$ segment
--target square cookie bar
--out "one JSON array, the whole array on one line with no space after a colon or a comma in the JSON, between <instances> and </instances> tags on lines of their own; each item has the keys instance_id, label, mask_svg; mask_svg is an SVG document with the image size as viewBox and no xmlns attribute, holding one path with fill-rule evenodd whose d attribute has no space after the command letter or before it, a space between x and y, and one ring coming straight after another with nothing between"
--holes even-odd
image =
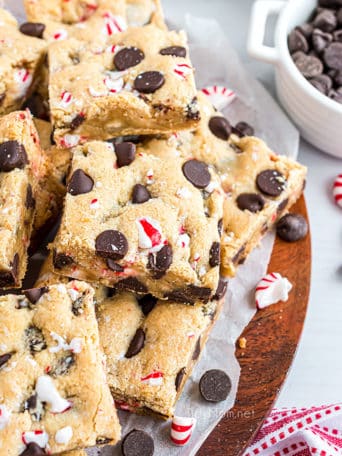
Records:
<instances>
[{"instance_id":1,"label":"square cookie bar","mask_svg":"<svg viewBox=\"0 0 342 456\"><path fill-rule=\"evenodd\" d=\"M38 38L25 35L19 31L17 21L6 10L0 9L0 114L1 115L20 109L24 102L29 96L33 90L35 81L41 64L46 54L46 43Z\"/></svg>"},{"instance_id":2,"label":"square cookie bar","mask_svg":"<svg viewBox=\"0 0 342 456\"><path fill-rule=\"evenodd\" d=\"M73 149L73 159L61 225L55 241L52 246L55 270L64 275L139 293L150 293L162 299L170 299L190 303L200 300L206 302L215 292L219 281L220 233L224 197L218 177L212 169L199 160L183 159L175 148L162 141L160 147L146 147L127 142L117 144L95 141Z\"/></svg>"},{"instance_id":3,"label":"square cookie bar","mask_svg":"<svg viewBox=\"0 0 342 456\"><path fill-rule=\"evenodd\" d=\"M212 326L220 311L225 289L221 289L221 301L212 301L206 304L197 303L193 306L185 306L179 303L158 301L149 294L138 301L132 293L121 293L103 302L98 308L98 318L100 338L107 360L107 379L118 408L144 414L153 414L166 419L173 416L175 405L192 370L199 358Z\"/></svg>"},{"instance_id":4,"label":"square cookie bar","mask_svg":"<svg viewBox=\"0 0 342 456\"><path fill-rule=\"evenodd\" d=\"M51 45L49 49L50 75L49 87L52 122L54 126L54 138L59 147L71 147L91 139L106 139L117 136L164 133L196 127L199 119L194 78L194 71L187 56L188 52L186 38L184 32L164 31L152 25L139 28L130 28L127 32L113 36L109 45L102 49L95 49L94 45L73 39Z\"/></svg>"},{"instance_id":5,"label":"square cookie bar","mask_svg":"<svg viewBox=\"0 0 342 456\"><path fill-rule=\"evenodd\" d=\"M27 290L23 296L7 295L0 298L0 314L1 318L0 341L0 453L9 456L40 454L40 448L44 449L48 455L92 445L118 441L120 437L120 426L105 375L103 353L100 348L98 328L95 316L93 296L95 291L85 283L73 281L68 284L51 285L47 288Z\"/></svg>"},{"instance_id":6,"label":"square cookie bar","mask_svg":"<svg viewBox=\"0 0 342 456\"><path fill-rule=\"evenodd\" d=\"M39 182L44 172L45 162L45 157L40 147L38 135L29 112L21 111L9 114L0 118L0 246L0 288L19 288L26 271L27 263L27 250L29 246L35 212L35 203L39 189Z\"/></svg>"}]
</instances>

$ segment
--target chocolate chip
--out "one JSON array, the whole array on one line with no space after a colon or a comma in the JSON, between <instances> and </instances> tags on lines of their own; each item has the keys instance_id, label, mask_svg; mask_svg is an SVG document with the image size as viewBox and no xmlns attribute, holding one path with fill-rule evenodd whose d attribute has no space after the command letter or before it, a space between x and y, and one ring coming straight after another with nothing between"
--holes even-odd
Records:
<instances>
[{"instance_id":1,"label":"chocolate chip","mask_svg":"<svg viewBox=\"0 0 342 456\"><path fill-rule=\"evenodd\" d=\"M171 246L168 244L160 248L162 249L155 253L150 253L148 257L148 268L155 272L156 274L155 278L161 278L171 266L173 259L173 251Z\"/></svg>"},{"instance_id":2,"label":"chocolate chip","mask_svg":"<svg viewBox=\"0 0 342 456\"><path fill-rule=\"evenodd\" d=\"M107 230L98 235L95 242L95 247L97 255L103 258L107 258L111 259L115 261L124 258L128 251L128 242L124 234L119 231L115 230Z\"/></svg>"},{"instance_id":3,"label":"chocolate chip","mask_svg":"<svg viewBox=\"0 0 342 456\"><path fill-rule=\"evenodd\" d=\"M139 184L136 184L133 189L132 200L133 204L141 204L147 202L150 198L151 200L151 195L147 188L143 185Z\"/></svg>"},{"instance_id":4,"label":"chocolate chip","mask_svg":"<svg viewBox=\"0 0 342 456\"><path fill-rule=\"evenodd\" d=\"M14 140L15 141L7 141L0 144L0 172L9 172L17 168L21 169L25 167L26 164L28 164L28 159L24 145L20 144L19 142Z\"/></svg>"},{"instance_id":5,"label":"chocolate chip","mask_svg":"<svg viewBox=\"0 0 342 456\"><path fill-rule=\"evenodd\" d=\"M222 236L223 230L223 219L220 219L218 223L218 232L220 237Z\"/></svg>"},{"instance_id":6,"label":"chocolate chip","mask_svg":"<svg viewBox=\"0 0 342 456\"><path fill-rule=\"evenodd\" d=\"M342 70L342 43L337 42L333 42L326 48L324 52L323 57L325 63L328 67L333 69Z\"/></svg>"},{"instance_id":7,"label":"chocolate chip","mask_svg":"<svg viewBox=\"0 0 342 456\"><path fill-rule=\"evenodd\" d=\"M38 400L38 398L37 394L33 394L25 401L24 406L24 410L28 410L30 414L33 421L40 421L44 412L44 406L42 402Z\"/></svg>"},{"instance_id":8,"label":"chocolate chip","mask_svg":"<svg viewBox=\"0 0 342 456\"><path fill-rule=\"evenodd\" d=\"M47 454L44 449L40 447L40 446L33 442L32 442L28 444L26 448L20 455L21 456L43 456Z\"/></svg>"},{"instance_id":9,"label":"chocolate chip","mask_svg":"<svg viewBox=\"0 0 342 456\"><path fill-rule=\"evenodd\" d=\"M138 75L134 82L134 87L137 91L142 93L147 94L153 93L164 85L165 81L163 74L157 71L148 71Z\"/></svg>"},{"instance_id":10,"label":"chocolate chip","mask_svg":"<svg viewBox=\"0 0 342 456\"><path fill-rule=\"evenodd\" d=\"M145 342L145 332L140 327L136 332L130 344L125 356L127 358L131 358L137 355L143 349Z\"/></svg>"},{"instance_id":11,"label":"chocolate chip","mask_svg":"<svg viewBox=\"0 0 342 456\"><path fill-rule=\"evenodd\" d=\"M115 262L111 259L107 259L107 262L106 262L109 269L117 273L120 273L124 272L124 267L123 267L119 264Z\"/></svg>"},{"instance_id":12,"label":"chocolate chip","mask_svg":"<svg viewBox=\"0 0 342 456\"><path fill-rule=\"evenodd\" d=\"M189 120L200 120L201 118L199 106L197 97L194 97L191 102L191 103L188 104L186 108L186 118Z\"/></svg>"},{"instance_id":13,"label":"chocolate chip","mask_svg":"<svg viewBox=\"0 0 342 456\"><path fill-rule=\"evenodd\" d=\"M188 287L176 290L172 292L166 293L164 297L171 301L183 303L187 303L192 305L199 301L207 303L210 298L211 292L210 288L204 287L200 287L193 285L189 285Z\"/></svg>"},{"instance_id":14,"label":"chocolate chip","mask_svg":"<svg viewBox=\"0 0 342 456\"><path fill-rule=\"evenodd\" d=\"M21 33L25 34L26 35L38 38L42 38L45 28L46 28L44 24L41 23L27 22L21 25L19 29Z\"/></svg>"},{"instance_id":15,"label":"chocolate chip","mask_svg":"<svg viewBox=\"0 0 342 456\"><path fill-rule=\"evenodd\" d=\"M134 277L129 277L123 280L122 280L116 284L116 288L119 290L127 290L139 293L144 293L145 295L148 291L147 287L136 278Z\"/></svg>"},{"instance_id":16,"label":"chocolate chip","mask_svg":"<svg viewBox=\"0 0 342 456\"><path fill-rule=\"evenodd\" d=\"M233 129L233 133L238 135L239 137L252 136L254 135L254 128L246 122L242 121L241 121L237 123Z\"/></svg>"},{"instance_id":17,"label":"chocolate chip","mask_svg":"<svg viewBox=\"0 0 342 456\"><path fill-rule=\"evenodd\" d=\"M303 34L299 29L295 29L289 34L288 41L288 45L290 53L293 54L294 52L301 51L305 53L309 51L309 46L306 38Z\"/></svg>"},{"instance_id":18,"label":"chocolate chip","mask_svg":"<svg viewBox=\"0 0 342 456\"><path fill-rule=\"evenodd\" d=\"M0 368L4 366L9 360L12 356L12 354L11 353L7 353L9 354L0 355Z\"/></svg>"},{"instance_id":19,"label":"chocolate chip","mask_svg":"<svg viewBox=\"0 0 342 456\"><path fill-rule=\"evenodd\" d=\"M157 298L156 298L150 294L149 294L139 299L139 301L138 302L145 317L146 316L154 309L154 308L157 303Z\"/></svg>"},{"instance_id":20,"label":"chocolate chip","mask_svg":"<svg viewBox=\"0 0 342 456\"><path fill-rule=\"evenodd\" d=\"M278 206L277 210L277 214L281 214L287 206L289 202L289 199L287 198L281 202Z\"/></svg>"},{"instance_id":21,"label":"chocolate chip","mask_svg":"<svg viewBox=\"0 0 342 456\"><path fill-rule=\"evenodd\" d=\"M304 54L295 58L294 62L297 67L304 77L311 78L319 75L322 74L323 70L323 65L321 61L317 57Z\"/></svg>"},{"instance_id":22,"label":"chocolate chip","mask_svg":"<svg viewBox=\"0 0 342 456\"><path fill-rule=\"evenodd\" d=\"M215 403L223 401L227 398L231 390L231 381L227 374L221 370L214 369L208 371L202 376L199 384L199 388L201 395L206 401Z\"/></svg>"},{"instance_id":23,"label":"chocolate chip","mask_svg":"<svg viewBox=\"0 0 342 456\"><path fill-rule=\"evenodd\" d=\"M181 387L182 383L183 380L186 373L186 369L184 366L177 374L175 381L175 386L176 392L178 392L180 387Z\"/></svg>"},{"instance_id":24,"label":"chocolate chip","mask_svg":"<svg viewBox=\"0 0 342 456\"><path fill-rule=\"evenodd\" d=\"M30 327L26 329L25 333L26 339L30 349L31 353L39 352L47 348L47 347L43 334L41 330L35 326L30 326Z\"/></svg>"},{"instance_id":25,"label":"chocolate chip","mask_svg":"<svg viewBox=\"0 0 342 456\"><path fill-rule=\"evenodd\" d=\"M53 253L53 264L56 269L62 269L65 267L69 266L74 263L74 262L73 258L63 253L57 253L55 250Z\"/></svg>"},{"instance_id":26,"label":"chocolate chip","mask_svg":"<svg viewBox=\"0 0 342 456\"><path fill-rule=\"evenodd\" d=\"M74 196L85 194L91 192L94 186L94 182L92 178L88 175L81 169L77 169L73 174L68 184L67 189L68 193Z\"/></svg>"},{"instance_id":27,"label":"chocolate chip","mask_svg":"<svg viewBox=\"0 0 342 456\"><path fill-rule=\"evenodd\" d=\"M173 46L162 49L160 52L160 54L166 56L164 55L179 57L185 58L187 53L186 48L179 46Z\"/></svg>"},{"instance_id":28,"label":"chocolate chip","mask_svg":"<svg viewBox=\"0 0 342 456\"><path fill-rule=\"evenodd\" d=\"M295 242L303 238L307 235L308 231L308 225L304 217L299 214L287 214L281 218L278 222L276 226L276 231L278 236L283 240L289 242Z\"/></svg>"},{"instance_id":29,"label":"chocolate chip","mask_svg":"<svg viewBox=\"0 0 342 456\"><path fill-rule=\"evenodd\" d=\"M57 363L55 368L49 374L55 377L59 377L68 374L71 368L76 362L75 356L72 354L66 356L59 359Z\"/></svg>"},{"instance_id":30,"label":"chocolate chip","mask_svg":"<svg viewBox=\"0 0 342 456\"><path fill-rule=\"evenodd\" d=\"M35 200L33 196L33 193L31 184L28 184L27 190L25 203L25 207L28 209L34 209L35 207Z\"/></svg>"},{"instance_id":31,"label":"chocolate chip","mask_svg":"<svg viewBox=\"0 0 342 456\"><path fill-rule=\"evenodd\" d=\"M209 264L212 268L213 267L219 266L220 262L220 243L218 242L214 242L211 247L210 249L209 256Z\"/></svg>"},{"instance_id":32,"label":"chocolate chip","mask_svg":"<svg viewBox=\"0 0 342 456\"><path fill-rule=\"evenodd\" d=\"M48 104L41 95L37 93L33 93L25 102L23 106L23 109L29 109L31 113L34 117L45 120L49 121L49 109Z\"/></svg>"},{"instance_id":33,"label":"chocolate chip","mask_svg":"<svg viewBox=\"0 0 342 456\"><path fill-rule=\"evenodd\" d=\"M213 295L213 300L221 300L225 295L227 291L228 286L228 282L222 278L220 278L219 281L217 289L214 296Z\"/></svg>"},{"instance_id":34,"label":"chocolate chip","mask_svg":"<svg viewBox=\"0 0 342 456\"><path fill-rule=\"evenodd\" d=\"M333 38L331 34L322 32L321 30L317 29L315 29L312 36L312 42L314 50L319 54L331 43Z\"/></svg>"},{"instance_id":35,"label":"chocolate chip","mask_svg":"<svg viewBox=\"0 0 342 456\"><path fill-rule=\"evenodd\" d=\"M246 193L239 195L236 201L239 208L241 211L247 210L253 213L256 213L260 211L264 208L265 202L264 198L259 194L253 193Z\"/></svg>"},{"instance_id":36,"label":"chocolate chip","mask_svg":"<svg viewBox=\"0 0 342 456\"><path fill-rule=\"evenodd\" d=\"M256 183L260 191L267 195L275 197L279 196L283 192L286 187L286 181L284 177L281 173L276 170L270 170L266 170L262 172L257 176Z\"/></svg>"},{"instance_id":37,"label":"chocolate chip","mask_svg":"<svg viewBox=\"0 0 342 456\"><path fill-rule=\"evenodd\" d=\"M122 142L124 143L117 144L113 147L115 147L115 152L117 160L117 165L119 168L130 165L134 160L135 158L136 150L136 146L134 143L128 142Z\"/></svg>"},{"instance_id":38,"label":"chocolate chip","mask_svg":"<svg viewBox=\"0 0 342 456\"><path fill-rule=\"evenodd\" d=\"M121 446L123 456L152 456L154 453L154 442L152 438L148 434L143 431L134 429L128 434L124 437L122 444L122 448Z\"/></svg>"},{"instance_id":39,"label":"chocolate chip","mask_svg":"<svg viewBox=\"0 0 342 456\"><path fill-rule=\"evenodd\" d=\"M331 32L336 29L337 23L337 19L333 11L330 11L326 9L325 9L319 13L316 17L313 23L314 27L318 28L324 32Z\"/></svg>"},{"instance_id":40,"label":"chocolate chip","mask_svg":"<svg viewBox=\"0 0 342 456\"><path fill-rule=\"evenodd\" d=\"M46 287L40 287L42 288L37 288L29 289L24 291L24 294L29 301L33 304L36 304L42 295L48 292L50 290Z\"/></svg>"},{"instance_id":41,"label":"chocolate chip","mask_svg":"<svg viewBox=\"0 0 342 456\"><path fill-rule=\"evenodd\" d=\"M197 361L198 360L201 353L201 336L197 339L196 343L192 356L192 360L195 361Z\"/></svg>"},{"instance_id":42,"label":"chocolate chip","mask_svg":"<svg viewBox=\"0 0 342 456\"><path fill-rule=\"evenodd\" d=\"M196 188L203 189L207 187L211 181L211 177L209 172L208 165L203 162L196 160L190 160L185 162L182 168L183 173L187 180L193 184Z\"/></svg>"},{"instance_id":43,"label":"chocolate chip","mask_svg":"<svg viewBox=\"0 0 342 456\"><path fill-rule=\"evenodd\" d=\"M85 120L85 118L84 114L77 114L72 120L69 126L70 129L73 130L77 129Z\"/></svg>"},{"instance_id":44,"label":"chocolate chip","mask_svg":"<svg viewBox=\"0 0 342 456\"><path fill-rule=\"evenodd\" d=\"M232 132L232 128L229 122L225 117L219 116L215 116L210 119L209 124L209 128L213 135L214 135L220 139L227 141L230 136Z\"/></svg>"},{"instance_id":45,"label":"chocolate chip","mask_svg":"<svg viewBox=\"0 0 342 456\"><path fill-rule=\"evenodd\" d=\"M72 301L72 309L71 307L72 313L76 316L78 316L82 314L83 313L84 301L85 296L83 295L79 297L76 300Z\"/></svg>"},{"instance_id":46,"label":"chocolate chip","mask_svg":"<svg viewBox=\"0 0 342 456\"><path fill-rule=\"evenodd\" d=\"M145 57L144 53L139 49L135 47L129 47L121 49L115 56L114 59L114 64L117 70L122 71L126 70L139 64Z\"/></svg>"}]
</instances>

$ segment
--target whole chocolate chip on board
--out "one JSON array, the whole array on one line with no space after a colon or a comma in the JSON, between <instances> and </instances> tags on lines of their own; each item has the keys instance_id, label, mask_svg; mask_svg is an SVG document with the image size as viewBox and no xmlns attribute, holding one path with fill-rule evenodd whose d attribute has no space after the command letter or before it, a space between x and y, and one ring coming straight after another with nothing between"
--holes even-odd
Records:
<instances>
[{"instance_id":1,"label":"whole chocolate chip on board","mask_svg":"<svg viewBox=\"0 0 342 456\"><path fill-rule=\"evenodd\" d=\"M144 294L148 293L148 290L146 286L135 277L129 277L127 278L122 280L116 284L116 286L117 290L121 290L126 291L126 290Z\"/></svg>"},{"instance_id":2,"label":"whole chocolate chip on board","mask_svg":"<svg viewBox=\"0 0 342 456\"><path fill-rule=\"evenodd\" d=\"M281 218L277 223L276 228L277 235L283 240L289 242L295 242L299 240L304 238L307 234L308 230L308 225L304 217L299 214L287 214Z\"/></svg>"},{"instance_id":3,"label":"whole chocolate chip on board","mask_svg":"<svg viewBox=\"0 0 342 456\"><path fill-rule=\"evenodd\" d=\"M265 203L265 199L259 194L255 193L244 193L240 195L239 195L236 201L239 208L241 211L247 210L253 213L256 213L260 211L264 208Z\"/></svg>"},{"instance_id":4,"label":"whole chocolate chip on board","mask_svg":"<svg viewBox=\"0 0 342 456\"><path fill-rule=\"evenodd\" d=\"M332 42L333 38L333 37L330 33L326 33L322 31L319 29L315 29L312 35L312 43L314 51L315 51L319 54Z\"/></svg>"},{"instance_id":5,"label":"whole chocolate chip on board","mask_svg":"<svg viewBox=\"0 0 342 456\"><path fill-rule=\"evenodd\" d=\"M118 52L116 54L114 58L114 64L117 70L122 71L126 70L139 64L145 57L144 52L139 49L135 47L128 47L122 49Z\"/></svg>"},{"instance_id":6,"label":"whole chocolate chip on board","mask_svg":"<svg viewBox=\"0 0 342 456\"><path fill-rule=\"evenodd\" d=\"M53 253L53 264L56 269L62 269L65 267L69 266L74 263L74 262L73 258L63 253L57 253L55 250Z\"/></svg>"},{"instance_id":7,"label":"whole chocolate chip on board","mask_svg":"<svg viewBox=\"0 0 342 456\"><path fill-rule=\"evenodd\" d=\"M150 71L139 74L134 81L134 88L139 92L146 94L150 94L155 92L163 86L165 82L165 79L163 74L157 71Z\"/></svg>"},{"instance_id":8,"label":"whole chocolate chip on board","mask_svg":"<svg viewBox=\"0 0 342 456\"><path fill-rule=\"evenodd\" d=\"M172 46L162 49L160 52L160 54L166 56L164 55L179 57L185 58L187 53L186 48L185 48L181 46Z\"/></svg>"},{"instance_id":9,"label":"whole chocolate chip on board","mask_svg":"<svg viewBox=\"0 0 342 456\"><path fill-rule=\"evenodd\" d=\"M193 184L196 188L203 189L207 187L211 181L211 177L209 172L208 165L203 162L196 160L190 160L185 162L182 168L184 175L189 182Z\"/></svg>"},{"instance_id":10,"label":"whole chocolate chip on board","mask_svg":"<svg viewBox=\"0 0 342 456\"><path fill-rule=\"evenodd\" d=\"M288 40L288 45L290 53L293 54L294 52L301 51L305 53L309 51L309 46L306 38L302 32L298 29L294 29L289 35Z\"/></svg>"},{"instance_id":11,"label":"whole chocolate chip on board","mask_svg":"<svg viewBox=\"0 0 342 456\"><path fill-rule=\"evenodd\" d=\"M25 207L28 209L34 209L35 207L35 200L33 196L33 193L31 184L28 184L27 190L25 203Z\"/></svg>"},{"instance_id":12,"label":"whole chocolate chip on board","mask_svg":"<svg viewBox=\"0 0 342 456\"><path fill-rule=\"evenodd\" d=\"M233 133L237 134L239 137L252 136L254 135L254 128L246 122L242 121L241 121L237 123L233 129Z\"/></svg>"},{"instance_id":13,"label":"whole chocolate chip on board","mask_svg":"<svg viewBox=\"0 0 342 456\"><path fill-rule=\"evenodd\" d=\"M32 442L27 445L25 450L19 455L22 456L44 456L47 454L44 449L40 447L40 446L33 442Z\"/></svg>"},{"instance_id":14,"label":"whole chocolate chip on board","mask_svg":"<svg viewBox=\"0 0 342 456\"><path fill-rule=\"evenodd\" d=\"M116 144L114 147L115 153L117 160L117 165L119 168L130 165L134 160L135 158L136 150L136 146L134 143L128 142L122 142L124 143Z\"/></svg>"},{"instance_id":15,"label":"whole chocolate chip on board","mask_svg":"<svg viewBox=\"0 0 342 456\"><path fill-rule=\"evenodd\" d=\"M232 132L232 128L229 122L225 117L219 116L215 116L210 119L209 124L209 128L213 135L214 135L220 139L227 141L230 136Z\"/></svg>"},{"instance_id":16,"label":"whole chocolate chip on board","mask_svg":"<svg viewBox=\"0 0 342 456\"><path fill-rule=\"evenodd\" d=\"M121 446L123 456L152 456L154 453L154 442L152 438L148 434L143 431L134 429L128 434L124 437L122 444L122 448Z\"/></svg>"},{"instance_id":17,"label":"whole chocolate chip on board","mask_svg":"<svg viewBox=\"0 0 342 456\"><path fill-rule=\"evenodd\" d=\"M134 204L141 204L146 202L150 200L151 199L151 195L147 188L144 185L140 184L136 184L133 189L132 198L133 205Z\"/></svg>"},{"instance_id":18,"label":"whole chocolate chip on board","mask_svg":"<svg viewBox=\"0 0 342 456\"><path fill-rule=\"evenodd\" d=\"M337 20L336 16L333 11L328 10L324 9L316 16L313 23L314 27L319 29L323 31L324 32L331 32L336 29L337 24Z\"/></svg>"},{"instance_id":19,"label":"whole chocolate chip on board","mask_svg":"<svg viewBox=\"0 0 342 456\"><path fill-rule=\"evenodd\" d=\"M36 304L42 295L48 292L49 291L48 287L40 287L42 288L37 288L29 289L24 291L24 294L29 301L33 304Z\"/></svg>"},{"instance_id":20,"label":"whole chocolate chip on board","mask_svg":"<svg viewBox=\"0 0 342 456\"><path fill-rule=\"evenodd\" d=\"M317 76L323 73L323 64L317 57L303 54L304 55L300 55L294 59L294 62L298 69L303 75L305 77L309 78Z\"/></svg>"},{"instance_id":21,"label":"whole chocolate chip on board","mask_svg":"<svg viewBox=\"0 0 342 456\"><path fill-rule=\"evenodd\" d=\"M24 145L19 143L20 142L13 140L15 141L7 141L0 144L0 172L9 172L17 168L21 169L25 167L26 164L28 164L28 159Z\"/></svg>"},{"instance_id":22,"label":"whole chocolate chip on board","mask_svg":"<svg viewBox=\"0 0 342 456\"><path fill-rule=\"evenodd\" d=\"M215 403L223 401L227 398L231 390L231 381L227 374L221 370L213 369L206 372L202 377L199 384L199 388L201 395L206 401Z\"/></svg>"},{"instance_id":23,"label":"whole chocolate chip on board","mask_svg":"<svg viewBox=\"0 0 342 456\"><path fill-rule=\"evenodd\" d=\"M326 65L330 68L338 70L342 70L342 43L338 42L332 42L324 51L323 58Z\"/></svg>"},{"instance_id":24,"label":"whole chocolate chip on board","mask_svg":"<svg viewBox=\"0 0 342 456\"><path fill-rule=\"evenodd\" d=\"M186 373L186 369L184 366L182 369L181 368L177 374L175 381L175 388L177 392L178 392L183 380Z\"/></svg>"},{"instance_id":25,"label":"whole chocolate chip on board","mask_svg":"<svg viewBox=\"0 0 342 456\"><path fill-rule=\"evenodd\" d=\"M97 236L95 243L95 249L97 255L103 258L107 258L111 259L115 261L124 258L128 251L128 243L127 239L123 233L119 231L115 230L106 230Z\"/></svg>"},{"instance_id":26,"label":"whole chocolate chip on board","mask_svg":"<svg viewBox=\"0 0 342 456\"><path fill-rule=\"evenodd\" d=\"M123 267L119 264L115 262L111 259L107 259L107 262L106 262L109 269L114 272L120 273L124 272L124 267Z\"/></svg>"},{"instance_id":27,"label":"whole chocolate chip on board","mask_svg":"<svg viewBox=\"0 0 342 456\"><path fill-rule=\"evenodd\" d=\"M222 278L220 277L217 289L216 290L214 297L213 295L213 300L218 300L222 299L225 295L227 291L228 286L228 282Z\"/></svg>"},{"instance_id":28,"label":"whole chocolate chip on board","mask_svg":"<svg viewBox=\"0 0 342 456\"><path fill-rule=\"evenodd\" d=\"M155 306L157 302L157 298L156 298L150 294L149 294L145 296L141 298L140 298L138 302L144 315L145 316L146 316L152 311Z\"/></svg>"},{"instance_id":29,"label":"whole chocolate chip on board","mask_svg":"<svg viewBox=\"0 0 342 456\"><path fill-rule=\"evenodd\" d=\"M77 196L83 194L91 192L94 186L94 182L92 178L81 169L74 170L74 172L67 186L67 192L73 196Z\"/></svg>"},{"instance_id":30,"label":"whole chocolate chip on board","mask_svg":"<svg viewBox=\"0 0 342 456\"><path fill-rule=\"evenodd\" d=\"M143 349L145 342L145 333L143 329L142 328L138 328L133 338L125 355L126 358L131 358L137 355Z\"/></svg>"},{"instance_id":31,"label":"whole chocolate chip on board","mask_svg":"<svg viewBox=\"0 0 342 456\"><path fill-rule=\"evenodd\" d=\"M8 354L0 355L0 368L6 364L12 356L12 354L10 353L6 353Z\"/></svg>"},{"instance_id":32,"label":"whole chocolate chip on board","mask_svg":"<svg viewBox=\"0 0 342 456\"><path fill-rule=\"evenodd\" d=\"M214 242L211 247L210 249L209 256L209 264L212 268L213 267L219 266L220 262L220 243L218 242Z\"/></svg>"},{"instance_id":33,"label":"whole chocolate chip on board","mask_svg":"<svg viewBox=\"0 0 342 456\"><path fill-rule=\"evenodd\" d=\"M283 192L286 187L286 181L283 175L278 171L273 169L269 169L262 172L257 176L256 182L257 186L261 192L269 196L277 197Z\"/></svg>"},{"instance_id":34,"label":"whole chocolate chip on board","mask_svg":"<svg viewBox=\"0 0 342 456\"><path fill-rule=\"evenodd\" d=\"M41 23L27 22L21 25L19 29L21 33L25 34L26 35L38 38L42 38L45 28L46 28L44 24Z\"/></svg>"}]
</instances>

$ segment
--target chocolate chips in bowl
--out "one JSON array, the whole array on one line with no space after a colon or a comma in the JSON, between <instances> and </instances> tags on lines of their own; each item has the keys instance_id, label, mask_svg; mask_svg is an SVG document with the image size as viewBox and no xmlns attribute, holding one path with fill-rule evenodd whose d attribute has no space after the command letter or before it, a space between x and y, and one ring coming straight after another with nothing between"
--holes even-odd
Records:
<instances>
[{"instance_id":1,"label":"chocolate chips in bowl","mask_svg":"<svg viewBox=\"0 0 342 456\"><path fill-rule=\"evenodd\" d=\"M288 45L293 61L302 74L314 87L322 93L338 103L342 104L342 0L319 0L318 5L306 22L292 30L288 37Z\"/></svg>"}]
</instances>

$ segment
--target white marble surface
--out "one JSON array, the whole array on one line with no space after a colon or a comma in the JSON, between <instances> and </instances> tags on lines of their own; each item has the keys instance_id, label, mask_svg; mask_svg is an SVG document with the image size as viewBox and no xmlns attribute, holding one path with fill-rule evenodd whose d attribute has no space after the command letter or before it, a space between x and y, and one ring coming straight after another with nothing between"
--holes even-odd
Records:
<instances>
[{"instance_id":1,"label":"white marble surface","mask_svg":"<svg viewBox=\"0 0 342 456\"><path fill-rule=\"evenodd\" d=\"M318 405L342 401L342 365L341 361L342 331L342 210L334 206L331 197L331 186L336 174L342 173L342 161L328 156L303 141L300 146L299 160L309 168L309 175L306 192L306 198L308 206L312 233L313 267L311 293L308 313L302 338L297 355L290 373L277 402L276 406L303 406ZM239 52L241 58L255 76L259 78L273 94L273 67L250 60L246 53L245 47L250 11L253 0L164 0L166 15L172 11L172 15L182 16L188 11L194 15L217 18L230 40Z\"/></svg>"}]
</instances>

